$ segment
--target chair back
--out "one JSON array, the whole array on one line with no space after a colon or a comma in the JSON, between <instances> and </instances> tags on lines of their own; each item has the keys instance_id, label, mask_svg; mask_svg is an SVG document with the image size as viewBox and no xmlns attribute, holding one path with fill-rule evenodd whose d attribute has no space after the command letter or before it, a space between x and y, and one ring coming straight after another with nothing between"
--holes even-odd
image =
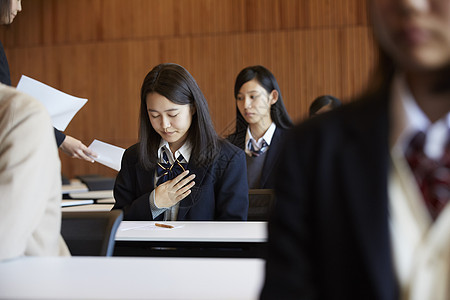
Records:
<instances>
[{"instance_id":1,"label":"chair back","mask_svg":"<svg viewBox=\"0 0 450 300\"><path fill-rule=\"evenodd\" d=\"M62 212L62 218L61 233L70 251L73 256L112 256L114 250L115 238L116 232L123 217L123 212L120 210L114 210L110 211L73 212Z\"/></svg>"},{"instance_id":2,"label":"chair back","mask_svg":"<svg viewBox=\"0 0 450 300\"><path fill-rule=\"evenodd\" d=\"M274 192L272 189L249 189L249 203L248 216L247 221L268 221L271 212L275 201Z\"/></svg>"}]
</instances>

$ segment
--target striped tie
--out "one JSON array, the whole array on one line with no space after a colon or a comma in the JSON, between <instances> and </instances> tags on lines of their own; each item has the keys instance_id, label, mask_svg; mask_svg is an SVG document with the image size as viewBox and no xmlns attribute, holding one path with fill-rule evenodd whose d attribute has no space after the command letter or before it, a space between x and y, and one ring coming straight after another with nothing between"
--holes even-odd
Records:
<instances>
[{"instance_id":1,"label":"striped tie","mask_svg":"<svg viewBox=\"0 0 450 300\"><path fill-rule=\"evenodd\" d=\"M446 206L450 199L450 139L447 140L442 158L438 160L434 160L426 156L423 150L426 136L424 132L418 132L411 141L405 153L406 158L417 181L428 209L434 221L437 218L440 212Z\"/></svg>"},{"instance_id":2,"label":"striped tie","mask_svg":"<svg viewBox=\"0 0 450 300\"><path fill-rule=\"evenodd\" d=\"M253 144L252 139L250 139L249 142L248 146L250 151L252 155L252 157L257 157L264 153L268 148L268 145L264 139L263 142L260 148L256 150Z\"/></svg>"},{"instance_id":3,"label":"striped tie","mask_svg":"<svg viewBox=\"0 0 450 300\"><path fill-rule=\"evenodd\" d=\"M187 163L182 163L180 162L184 160L184 157L180 154L176 160L173 164L170 164L167 155L165 151L163 153L163 162L157 164L157 175L159 178L157 182L157 186L165 182L166 181L171 180L176 177L187 169Z\"/></svg>"}]
</instances>

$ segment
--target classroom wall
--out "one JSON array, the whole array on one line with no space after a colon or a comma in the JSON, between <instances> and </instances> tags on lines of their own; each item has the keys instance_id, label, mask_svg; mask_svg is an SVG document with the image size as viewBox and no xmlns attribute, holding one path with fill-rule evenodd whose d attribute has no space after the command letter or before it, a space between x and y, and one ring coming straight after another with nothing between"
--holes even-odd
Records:
<instances>
[{"instance_id":1,"label":"classroom wall","mask_svg":"<svg viewBox=\"0 0 450 300\"><path fill-rule=\"evenodd\" d=\"M288 112L297 123L306 117L309 105L318 95L331 94L347 101L362 91L366 85L376 57L367 18L366 2L360 0L97 0L22 0L23 9L12 25L0 27L0 37L9 60L12 81L15 86L23 73L63 91L89 100L68 126L66 133L80 139L88 146L94 138L126 148L137 142L140 85L147 72L156 64L164 62L178 63L187 68L196 79L209 102L211 114L218 132L223 135L233 130L235 115L235 103L233 95L234 80L238 72L246 66L260 64L270 69L278 80ZM69 158L60 152L63 173L70 177L80 174L100 174L114 177L116 172L104 166Z\"/></svg>"}]
</instances>

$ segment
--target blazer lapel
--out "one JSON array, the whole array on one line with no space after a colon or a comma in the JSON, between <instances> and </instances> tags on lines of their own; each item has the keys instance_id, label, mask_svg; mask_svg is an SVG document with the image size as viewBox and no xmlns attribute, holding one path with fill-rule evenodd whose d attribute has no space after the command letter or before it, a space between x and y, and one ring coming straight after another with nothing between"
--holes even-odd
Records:
<instances>
[{"instance_id":1,"label":"blazer lapel","mask_svg":"<svg viewBox=\"0 0 450 300\"><path fill-rule=\"evenodd\" d=\"M195 184L193 188L191 188L191 194L184 199L180 201L180 203L177 220L185 220L186 215L188 212L198 200L200 195L202 185L206 175L207 168L203 168L195 166L196 165L192 163L188 163L188 168L191 174L195 174L196 176L194 180Z\"/></svg>"},{"instance_id":2,"label":"blazer lapel","mask_svg":"<svg viewBox=\"0 0 450 300\"><path fill-rule=\"evenodd\" d=\"M269 148L264 164L260 180L260 186L261 188L265 188L265 186L269 177L273 171L274 170L274 166L279 156L279 151L281 147L282 135L282 129L277 128L275 131L271 141L271 145Z\"/></svg>"}]
</instances>

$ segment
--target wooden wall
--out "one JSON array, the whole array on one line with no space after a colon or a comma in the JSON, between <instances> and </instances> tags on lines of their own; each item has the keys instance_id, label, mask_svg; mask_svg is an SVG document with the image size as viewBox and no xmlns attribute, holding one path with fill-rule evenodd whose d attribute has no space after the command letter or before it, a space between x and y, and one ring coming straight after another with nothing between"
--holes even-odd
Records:
<instances>
[{"instance_id":1,"label":"wooden wall","mask_svg":"<svg viewBox=\"0 0 450 300\"><path fill-rule=\"evenodd\" d=\"M16 85L22 73L70 94L90 99L73 120L65 132L89 145L94 138L123 147L128 147L137 141L140 85L147 72L158 63L171 62L183 65L194 76L209 102L211 114L218 132L223 135L233 129L235 116L235 103L233 95L234 80L238 72L246 66L260 64L270 69L278 80L288 111L294 120L299 121L306 117L309 104L319 95L332 94L346 101L361 92L366 84L376 57L367 18L365 0L100 0L22 0L23 10L16 18L13 24L0 29L0 39L4 45L9 60L12 82ZM63 173L71 177L80 174L116 175L114 171L99 164L92 164L61 155Z\"/></svg>"}]
</instances>

